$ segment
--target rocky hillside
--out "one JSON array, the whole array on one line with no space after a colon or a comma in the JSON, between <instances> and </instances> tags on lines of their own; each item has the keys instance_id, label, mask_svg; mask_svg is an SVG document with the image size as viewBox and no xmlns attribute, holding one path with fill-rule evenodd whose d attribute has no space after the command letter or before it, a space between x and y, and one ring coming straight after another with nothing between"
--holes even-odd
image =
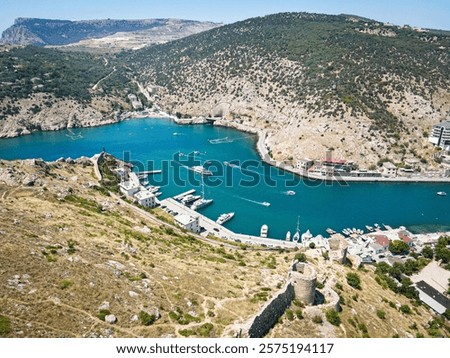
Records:
<instances>
[{"instance_id":1,"label":"rocky hillside","mask_svg":"<svg viewBox=\"0 0 450 358\"><path fill-rule=\"evenodd\" d=\"M2 240L0 255L0 337L177 337L188 336L207 337L234 336L237 327L253 316L285 284L290 263L300 253L254 248L193 236L174 227L172 217L161 210L156 209L149 212L135 208L114 194L109 194L104 185L113 186L114 178L106 168L117 163L108 157L101 169L105 176L103 183L98 183L90 159L84 158L47 163L40 160L0 161L0 233ZM317 306L315 316L309 316L298 301L277 324L270 336L321 337L357 336L390 337L395 334L401 337L421 335L447 336L449 327L439 320L441 327L431 330L432 314L423 306L413 307L407 315L398 308L410 305L410 300L377 284L373 271L358 270L362 282L359 290L346 283L345 275L356 270L339 264L330 264L317 249L306 252L308 261L317 268L319 283L335 284L342 299L342 325L333 326Z\"/></svg>"},{"instance_id":2,"label":"rocky hillside","mask_svg":"<svg viewBox=\"0 0 450 358\"><path fill-rule=\"evenodd\" d=\"M335 16L301 13L284 13L242 21L183 39L133 53L128 61L133 70L156 93L162 106L174 113L225 117L222 124L266 129L269 133L268 144L274 157L281 160L303 157L323 158L326 148L335 148L337 155L362 163L376 163L380 158L387 157L400 165L406 156L427 157L432 152L425 138L432 124L445 118L450 114L450 74L448 70L450 37L447 33L393 26L348 15Z\"/></svg>"},{"instance_id":3,"label":"rocky hillside","mask_svg":"<svg viewBox=\"0 0 450 358\"><path fill-rule=\"evenodd\" d=\"M114 36L104 42L114 48L117 41L121 42L126 49L131 45L125 40L120 38L129 35L130 39L134 39L134 47L140 47L155 43L163 42L179 38L213 28L219 25L215 23L173 19L116 20L109 19L103 20L95 20L77 21L28 18L18 18L13 25L3 32L1 41L8 44L17 45L67 45L91 39L101 39L119 33L114 42ZM84 42L78 47L95 46L88 42Z\"/></svg>"}]
</instances>

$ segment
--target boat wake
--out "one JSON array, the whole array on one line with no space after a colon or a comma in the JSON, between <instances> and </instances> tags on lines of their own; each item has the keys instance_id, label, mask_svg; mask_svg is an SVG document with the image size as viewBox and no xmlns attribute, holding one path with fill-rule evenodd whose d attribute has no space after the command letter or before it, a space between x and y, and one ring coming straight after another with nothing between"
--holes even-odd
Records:
<instances>
[{"instance_id":1,"label":"boat wake","mask_svg":"<svg viewBox=\"0 0 450 358\"><path fill-rule=\"evenodd\" d=\"M292 196L296 195L296 192L292 190L287 190L289 191L284 191L282 192L283 194L288 196Z\"/></svg>"},{"instance_id":2,"label":"boat wake","mask_svg":"<svg viewBox=\"0 0 450 358\"><path fill-rule=\"evenodd\" d=\"M234 140L227 137L223 137L225 138L210 139L208 140L210 144L217 144L230 143L234 142L232 141Z\"/></svg>"},{"instance_id":3,"label":"boat wake","mask_svg":"<svg viewBox=\"0 0 450 358\"><path fill-rule=\"evenodd\" d=\"M84 137L79 133L77 134L72 131L73 130L68 129L69 134L66 134L66 136L70 138L72 140L82 139Z\"/></svg>"},{"instance_id":4,"label":"boat wake","mask_svg":"<svg viewBox=\"0 0 450 358\"><path fill-rule=\"evenodd\" d=\"M261 202L246 198L238 196L237 197L243 200L267 207L271 205L269 202Z\"/></svg>"}]
</instances>

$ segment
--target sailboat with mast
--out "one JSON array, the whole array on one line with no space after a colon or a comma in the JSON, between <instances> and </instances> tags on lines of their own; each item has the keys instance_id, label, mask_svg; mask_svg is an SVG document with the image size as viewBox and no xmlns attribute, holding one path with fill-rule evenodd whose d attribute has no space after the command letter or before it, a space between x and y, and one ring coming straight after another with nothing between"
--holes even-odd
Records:
<instances>
[{"instance_id":1,"label":"sailboat with mast","mask_svg":"<svg viewBox=\"0 0 450 358\"><path fill-rule=\"evenodd\" d=\"M195 210L200 209L211 204L213 201L213 199L205 199L204 184L203 177L202 180L202 197L194 202L191 207L191 209Z\"/></svg>"},{"instance_id":2,"label":"sailboat with mast","mask_svg":"<svg viewBox=\"0 0 450 358\"><path fill-rule=\"evenodd\" d=\"M299 215L298 217L296 231L294 235L293 236L293 242L298 242L300 241L299 224Z\"/></svg>"}]
</instances>

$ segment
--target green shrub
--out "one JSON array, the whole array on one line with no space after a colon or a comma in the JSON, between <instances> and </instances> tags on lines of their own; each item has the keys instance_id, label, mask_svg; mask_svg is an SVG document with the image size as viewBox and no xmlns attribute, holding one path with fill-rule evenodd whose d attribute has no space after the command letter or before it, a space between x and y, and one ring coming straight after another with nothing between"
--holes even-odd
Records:
<instances>
[{"instance_id":1,"label":"green shrub","mask_svg":"<svg viewBox=\"0 0 450 358\"><path fill-rule=\"evenodd\" d=\"M293 321L294 319L294 314L292 310L288 309L287 309L285 313L286 313L286 316L289 321Z\"/></svg>"},{"instance_id":2,"label":"green shrub","mask_svg":"<svg viewBox=\"0 0 450 358\"><path fill-rule=\"evenodd\" d=\"M206 323L201 326L200 326L196 332L196 334L202 337L209 337L214 327L213 324L209 323Z\"/></svg>"},{"instance_id":3,"label":"green shrub","mask_svg":"<svg viewBox=\"0 0 450 358\"><path fill-rule=\"evenodd\" d=\"M99 320L104 321L106 316L110 315L111 313L110 311L106 309L102 309L102 311L101 309L97 315L96 315L98 319L101 319Z\"/></svg>"},{"instance_id":4,"label":"green shrub","mask_svg":"<svg viewBox=\"0 0 450 358\"><path fill-rule=\"evenodd\" d=\"M295 314L297 318L298 319L300 320L304 318L303 313L302 315L302 310L298 309L295 311Z\"/></svg>"},{"instance_id":5,"label":"green shrub","mask_svg":"<svg viewBox=\"0 0 450 358\"><path fill-rule=\"evenodd\" d=\"M339 314L336 310L332 309L330 309L326 311L326 317L328 322L335 326L339 326L341 324L341 320Z\"/></svg>"},{"instance_id":6,"label":"green shrub","mask_svg":"<svg viewBox=\"0 0 450 358\"><path fill-rule=\"evenodd\" d=\"M154 314L150 314L142 310L141 309L138 316L140 321L142 325L147 326L151 325L156 321L156 317Z\"/></svg>"},{"instance_id":7,"label":"green shrub","mask_svg":"<svg viewBox=\"0 0 450 358\"><path fill-rule=\"evenodd\" d=\"M186 330L180 330L179 333L181 335L184 337L188 337L196 334L195 333L194 331L189 329L184 329Z\"/></svg>"},{"instance_id":8,"label":"green shrub","mask_svg":"<svg viewBox=\"0 0 450 358\"><path fill-rule=\"evenodd\" d=\"M387 318L386 317L386 312L382 310L377 310L376 315L377 313L378 318L383 319Z\"/></svg>"},{"instance_id":9,"label":"green shrub","mask_svg":"<svg viewBox=\"0 0 450 358\"><path fill-rule=\"evenodd\" d=\"M307 260L307 258L305 254L303 253L296 253L294 257L294 259L299 261L300 262L306 262Z\"/></svg>"},{"instance_id":10,"label":"green shrub","mask_svg":"<svg viewBox=\"0 0 450 358\"><path fill-rule=\"evenodd\" d=\"M72 281L68 279L65 279L61 280L59 285L60 289L66 289L72 286L73 285L73 281Z\"/></svg>"},{"instance_id":11,"label":"green shrub","mask_svg":"<svg viewBox=\"0 0 450 358\"><path fill-rule=\"evenodd\" d=\"M5 336L10 333L11 329L11 323L9 318L4 316L1 316L0 314L0 336Z\"/></svg>"},{"instance_id":12,"label":"green shrub","mask_svg":"<svg viewBox=\"0 0 450 358\"><path fill-rule=\"evenodd\" d=\"M353 272L349 272L346 276L347 282L351 287L361 290L361 280L358 274Z\"/></svg>"},{"instance_id":13,"label":"green shrub","mask_svg":"<svg viewBox=\"0 0 450 358\"><path fill-rule=\"evenodd\" d=\"M412 313L412 312L411 308L407 305L401 305L400 307L400 311L405 314L409 314L408 315Z\"/></svg>"}]
</instances>

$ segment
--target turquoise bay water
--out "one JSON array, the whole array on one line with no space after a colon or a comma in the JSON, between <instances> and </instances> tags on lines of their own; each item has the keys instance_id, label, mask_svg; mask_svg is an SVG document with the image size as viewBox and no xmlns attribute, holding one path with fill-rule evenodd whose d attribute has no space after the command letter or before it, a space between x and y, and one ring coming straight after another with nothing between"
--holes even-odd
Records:
<instances>
[{"instance_id":1,"label":"turquoise bay water","mask_svg":"<svg viewBox=\"0 0 450 358\"><path fill-rule=\"evenodd\" d=\"M435 195L439 191L445 191L450 194L450 184L382 183L351 183L345 186L338 184L328 184L302 180L295 176L261 162L255 150L256 137L227 128L216 127L209 125L181 126L165 119L141 119L100 127L36 133L28 136L0 140L0 159L42 158L46 160L54 160L60 157L92 156L103 149L121 159L126 158L143 163L150 169L163 169L163 174L150 177L151 182L162 186L163 198L174 195L192 188L201 190L200 176L175 163L167 162L180 152L193 155L177 157L177 161L190 165L210 162L212 172L219 173L221 169L226 175L216 175L205 180L206 197L215 199L213 204L201 210L201 213L215 220L221 213L233 211L237 214L225 226L237 232L258 235L261 225L268 224L270 237L284 239L287 230L294 232L299 215L301 232L310 229L313 234L324 234L327 227L339 230L348 227L364 228L366 224L383 223L396 227L402 225L417 231L450 230L450 196L442 197ZM224 138L234 139L232 143L212 144L207 139ZM178 172L180 179L191 178L194 183L181 185L173 179ZM215 165L225 161L237 161L242 168ZM228 181L215 186L214 181L227 177ZM286 196L286 190L295 190L296 196ZM242 186L241 180L257 182ZM261 202L270 202L270 207L262 206ZM264 179L272 178L273 183L265 183ZM148 166L147 161L154 161Z\"/></svg>"}]
</instances>

